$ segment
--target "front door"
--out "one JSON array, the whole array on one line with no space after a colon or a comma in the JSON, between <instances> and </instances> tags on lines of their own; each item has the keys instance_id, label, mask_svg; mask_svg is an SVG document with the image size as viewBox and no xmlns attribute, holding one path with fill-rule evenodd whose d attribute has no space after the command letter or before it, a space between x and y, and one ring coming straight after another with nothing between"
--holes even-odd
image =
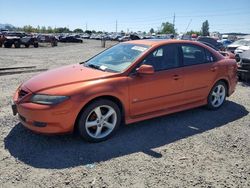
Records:
<instances>
[{"instance_id":1,"label":"front door","mask_svg":"<svg viewBox=\"0 0 250 188\"><path fill-rule=\"evenodd\" d=\"M142 61L140 65L143 64L151 65L155 68L155 73L151 75L144 75L134 74L129 77L129 81L130 109L130 116L133 117L151 113L173 107L179 105L183 103L182 99L183 83L183 73L179 63L179 59L178 46L174 44L170 44L165 46L160 47L155 50Z\"/></svg>"}]
</instances>

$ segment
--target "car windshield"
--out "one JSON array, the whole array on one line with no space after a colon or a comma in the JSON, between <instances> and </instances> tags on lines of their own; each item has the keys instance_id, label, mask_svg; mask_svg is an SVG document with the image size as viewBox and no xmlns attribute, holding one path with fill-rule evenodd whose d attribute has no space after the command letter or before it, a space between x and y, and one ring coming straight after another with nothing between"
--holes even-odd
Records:
<instances>
[{"instance_id":1,"label":"car windshield","mask_svg":"<svg viewBox=\"0 0 250 188\"><path fill-rule=\"evenodd\" d=\"M123 43L121 43L110 48L99 54L86 62L84 65L88 67L99 69L103 71L119 72L123 72L126 69L140 56L150 47L146 45L137 44Z\"/></svg>"},{"instance_id":2,"label":"car windshield","mask_svg":"<svg viewBox=\"0 0 250 188\"><path fill-rule=\"evenodd\" d=\"M239 40L234 42L233 45L239 45L246 46L250 46L250 40L246 40L242 39L244 40Z\"/></svg>"}]
</instances>

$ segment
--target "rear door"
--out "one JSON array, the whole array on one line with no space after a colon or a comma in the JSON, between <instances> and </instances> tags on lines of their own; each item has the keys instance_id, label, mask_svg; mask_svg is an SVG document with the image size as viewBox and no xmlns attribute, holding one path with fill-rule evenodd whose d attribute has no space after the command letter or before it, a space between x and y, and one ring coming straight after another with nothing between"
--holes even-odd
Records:
<instances>
[{"instance_id":1,"label":"rear door","mask_svg":"<svg viewBox=\"0 0 250 188\"><path fill-rule=\"evenodd\" d=\"M192 44L180 44L180 46L182 54L183 72L184 82L184 99L186 103L189 103L198 101L206 99L209 92L212 86L212 85L218 74L218 63L212 53L210 52L206 49L200 46Z\"/></svg>"}]
</instances>

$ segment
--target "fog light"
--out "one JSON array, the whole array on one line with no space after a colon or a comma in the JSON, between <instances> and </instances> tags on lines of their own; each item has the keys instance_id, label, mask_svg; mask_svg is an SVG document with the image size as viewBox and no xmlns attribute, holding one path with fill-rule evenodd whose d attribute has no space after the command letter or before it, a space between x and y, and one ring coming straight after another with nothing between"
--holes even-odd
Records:
<instances>
[{"instance_id":1,"label":"fog light","mask_svg":"<svg viewBox=\"0 0 250 188\"><path fill-rule=\"evenodd\" d=\"M33 124L34 126L41 127L46 127L47 125L47 123L43 122L34 121Z\"/></svg>"}]
</instances>

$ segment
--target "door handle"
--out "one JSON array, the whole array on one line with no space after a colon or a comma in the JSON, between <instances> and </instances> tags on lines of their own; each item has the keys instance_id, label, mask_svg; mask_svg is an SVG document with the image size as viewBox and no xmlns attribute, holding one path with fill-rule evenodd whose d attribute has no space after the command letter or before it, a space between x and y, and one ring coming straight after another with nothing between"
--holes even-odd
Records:
<instances>
[{"instance_id":1,"label":"door handle","mask_svg":"<svg viewBox=\"0 0 250 188\"><path fill-rule=\"evenodd\" d=\"M173 79L176 80L178 80L182 77L179 75L173 75Z\"/></svg>"},{"instance_id":2,"label":"door handle","mask_svg":"<svg viewBox=\"0 0 250 188\"><path fill-rule=\"evenodd\" d=\"M216 65L214 68L213 66L210 70L213 72L215 72L218 68Z\"/></svg>"}]
</instances>

